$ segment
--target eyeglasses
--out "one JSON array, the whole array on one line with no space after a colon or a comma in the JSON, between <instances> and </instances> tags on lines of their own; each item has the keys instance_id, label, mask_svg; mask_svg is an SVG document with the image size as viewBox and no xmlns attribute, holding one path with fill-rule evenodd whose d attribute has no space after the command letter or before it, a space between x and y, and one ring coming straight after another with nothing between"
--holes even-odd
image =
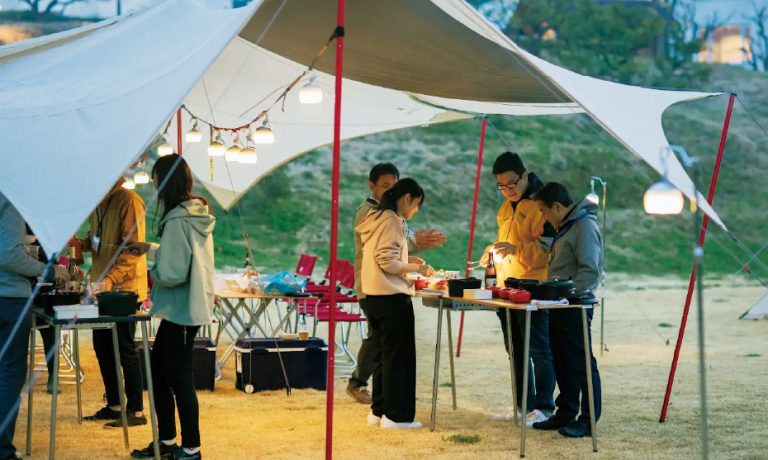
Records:
<instances>
[{"instance_id":1,"label":"eyeglasses","mask_svg":"<svg viewBox=\"0 0 768 460\"><path fill-rule=\"evenodd\" d=\"M502 191L505 189L510 189L517 186L517 185L522 179L523 176L519 176L516 180L510 181L505 184L501 184L497 183L496 186L498 190Z\"/></svg>"}]
</instances>

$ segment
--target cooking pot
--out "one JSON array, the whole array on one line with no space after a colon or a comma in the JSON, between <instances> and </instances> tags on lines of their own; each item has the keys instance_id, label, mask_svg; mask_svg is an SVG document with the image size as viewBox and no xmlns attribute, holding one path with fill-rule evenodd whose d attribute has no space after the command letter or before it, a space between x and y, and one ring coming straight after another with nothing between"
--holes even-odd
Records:
<instances>
[{"instance_id":1,"label":"cooking pot","mask_svg":"<svg viewBox=\"0 0 768 460\"><path fill-rule=\"evenodd\" d=\"M526 279L519 279L518 282L518 289L526 290L531 294L532 298L540 299L540 283L538 280Z\"/></svg>"},{"instance_id":2,"label":"cooking pot","mask_svg":"<svg viewBox=\"0 0 768 460\"><path fill-rule=\"evenodd\" d=\"M138 293L129 291L108 291L97 294L99 314L103 316L126 316L135 314L138 308Z\"/></svg>"},{"instance_id":3,"label":"cooking pot","mask_svg":"<svg viewBox=\"0 0 768 460\"><path fill-rule=\"evenodd\" d=\"M509 277L505 279L504 283L505 287L518 289L519 287L519 279L513 277Z\"/></svg>"},{"instance_id":4,"label":"cooking pot","mask_svg":"<svg viewBox=\"0 0 768 460\"><path fill-rule=\"evenodd\" d=\"M54 313L53 307L57 305L75 305L80 303L83 292L81 291L61 291L51 290L45 293L41 293L36 296L33 302L36 306L44 308L44 311L48 314L53 315Z\"/></svg>"},{"instance_id":5,"label":"cooking pot","mask_svg":"<svg viewBox=\"0 0 768 460\"><path fill-rule=\"evenodd\" d=\"M462 298L464 289L477 289L481 288L482 283L480 279L472 277L468 278L462 279L456 279L448 280L448 288L450 297L455 297Z\"/></svg>"},{"instance_id":6,"label":"cooking pot","mask_svg":"<svg viewBox=\"0 0 768 460\"><path fill-rule=\"evenodd\" d=\"M572 280L568 280L556 278L546 280L541 282L539 288L536 298L542 300L557 300L570 297L573 294L574 284Z\"/></svg>"},{"instance_id":7,"label":"cooking pot","mask_svg":"<svg viewBox=\"0 0 768 460\"><path fill-rule=\"evenodd\" d=\"M595 296L593 291L589 290L586 290L579 293L572 292L568 297L569 303L573 305L592 305L598 303L598 300Z\"/></svg>"}]
</instances>

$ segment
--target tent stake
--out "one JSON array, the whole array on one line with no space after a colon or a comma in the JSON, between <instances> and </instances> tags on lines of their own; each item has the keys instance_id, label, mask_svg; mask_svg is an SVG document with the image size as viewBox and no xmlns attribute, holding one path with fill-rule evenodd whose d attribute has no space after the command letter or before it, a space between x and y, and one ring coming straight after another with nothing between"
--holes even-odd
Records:
<instances>
[{"instance_id":1,"label":"tent stake","mask_svg":"<svg viewBox=\"0 0 768 460\"><path fill-rule=\"evenodd\" d=\"M475 187L468 245L468 251L465 270L465 277L469 277L470 273L469 267L472 259L473 242L476 219L476 215L478 203L483 154L487 122L487 116L483 115L481 123L481 131L479 144L477 168L476 173ZM460 322L457 344L456 357L460 357L465 316L465 312L461 311Z\"/></svg>"},{"instance_id":2,"label":"tent stake","mask_svg":"<svg viewBox=\"0 0 768 460\"><path fill-rule=\"evenodd\" d=\"M344 12L345 0L338 0L337 13L336 46L335 102L334 109L334 133L332 166L333 170L332 178L331 228L330 251L330 275L329 324L327 385L326 396L326 443L325 458L328 460L332 459L333 451L333 401L334 397L335 335L336 284L337 276L337 242L338 232L340 145L340 131L343 64L344 24Z\"/></svg>"},{"instance_id":3,"label":"tent stake","mask_svg":"<svg viewBox=\"0 0 768 460\"><path fill-rule=\"evenodd\" d=\"M660 424L665 421L680 352L685 332L685 330L697 274L697 264L694 262L690 278L676 345L667 384L659 421ZM710 205L712 204L718 178L722 158L728 133L732 111L736 94L731 92L722 131L721 137L711 182L707 200ZM709 218L706 213L703 218L699 240L699 246L703 247L705 240Z\"/></svg>"}]
</instances>

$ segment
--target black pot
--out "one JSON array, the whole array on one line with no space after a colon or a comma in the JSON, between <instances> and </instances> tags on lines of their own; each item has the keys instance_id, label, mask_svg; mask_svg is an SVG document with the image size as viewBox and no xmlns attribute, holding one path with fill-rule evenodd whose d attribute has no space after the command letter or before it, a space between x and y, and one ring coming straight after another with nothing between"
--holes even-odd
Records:
<instances>
[{"instance_id":1,"label":"black pot","mask_svg":"<svg viewBox=\"0 0 768 460\"><path fill-rule=\"evenodd\" d=\"M481 288L482 280L472 277L464 279L454 279L448 280L448 288L450 297L463 297L463 293L464 289L477 289Z\"/></svg>"},{"instance_id":2,"label":"black pot","mask_svg":"<svg viewBox=\"0 0 768 460\"><path fill-rule=\"evenodd\" d=\"M512 277L508 277L504 282L505 287L519 289L519 279Z\"/></svg>"},{"instance_id":3,"label":"black pot","mask_svg":"<svg viewBox=\"0 0 768 460\"><path fill-rule=\"evenodd\" d=\"M129 291L108 291L97 294L99 314L103 316L127 316L135 314L138 308L138 293Z\"/></svg>"},{"instance_id":4,"label":"black pot","mask_svg":"<svg viewBox=\"0 0 768 460\"><path fill-rule=\"evenodd\" d=\"M527 291L531 293L531 299L540 299L539 295L540 291L540 283L538 280L526 279L520 279L516 281L518 285L515 289L522 289Z\"/></svg>"},{"instance_id":5,"label":"black pot","mask_svg":"<svg viewBox=\"0 0 768 460\"><path fill-rule=\"evenodd\" d=\"M573 292L574 288L574 284L572 280L565 280L556 278L540 282L540 287L538 300L557 300L572 297L575 293Z\"/></svg>"},{"instance_id":6,"label":"black pot","mask_svg":"<svg viewBox=\"0 0 768 460\"><path fill-rule=\"evenodd\" d=\"M569 303L573 305L593 305L598 303L598 299L595 297L594 292L590 290L587 290L577 294L574 292L568 298Z\"/></svg>"},{"instance_id":7,"label":"black pot","mask_svg":"<svg viewBox=\"0 0 768 460\"><path fill-rule=\"evenodd\" d=\"M53 307L59 305L75 305L81 303L82 292L78 291L71 291L61 292L53 290L42 294L38 294L33 301L34 305L44 308L44 311L48 314L53 315L54 313Z\"/></svg>"}]
</instances>

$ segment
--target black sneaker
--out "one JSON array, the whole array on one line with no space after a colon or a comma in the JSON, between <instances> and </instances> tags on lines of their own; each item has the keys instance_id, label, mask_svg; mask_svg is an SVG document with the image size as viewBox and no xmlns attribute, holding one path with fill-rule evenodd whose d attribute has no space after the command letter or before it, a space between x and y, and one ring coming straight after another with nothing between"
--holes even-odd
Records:
<instances>
[{"instance_id":1,"label":"black sneaker","mask_svg":"<svg viewBox=\"0 0 768 460\"><path fill-rule=\"evenodd\" d=\"M575 438L587 437L591 436L591 428L589 420L585 420L581 420L575 421L565 427L564 427L557 431L562 435L566 437Z\"/></svg>"},{"instance_id":2,"label":"black sneaker","mask_svg":"<svg viewBox=\"0 0 768 460\"><path fill-rule=\"evenodd\" d=\"M540 430L557 430L561 428L566 427L574 421L574 417L562 415L559 411L551 417L545 421L541 422L533 423L533 428Z\"/></svg>"},{"instance_id":3,"label":"black sneaker","mask_svg":"<svg viewBox=\"0 0 768 460\"><path fill-rule=\"evenodd\" d=\"M161 458L169 460L175 458L175 453L180 450L177 444L169 445L159 442L159 449ZM138 450L133 450L131 453L131 458L154 458L154 447L151 441L146 448Z\"/></svg>"},{"instance_id":4,"label":"black sneaker","mask_svg":"<svg viewBox=\"0 0 768 460\"><path fill-rule=\"evenodd\" d=\"M178 448L174 454L174 460L202 460L202 455L200 450L192 454L187 453L183 448Z\"/></svg>"},{"instance_id":5,"label":"black sneaker","mask_svg":"<svg viewBox=\"0 0 768 460\"><path fill-rule=\"evenodd\" d=\"M89 421L94 421L113 420L117 419L121 417L121 412L118 410L114 410L107 406L105 406L97 411L95 414L89 416L83 417L84 420Z\"/></svg>"},{"instance_id":6,"label":"black sneaker","mask_svg":"<svg viewBox=\"0 0 768 460\"><path fill-rule=\"evenodd\" d=\"M127 415L127 426L130 427L146 425L147 421L145 415L137 416L133 413L129 412ZM122 420L120 415L116 420L106 423L105 426L107 428L122 428Z\"/></svg>"}]
</instances>

